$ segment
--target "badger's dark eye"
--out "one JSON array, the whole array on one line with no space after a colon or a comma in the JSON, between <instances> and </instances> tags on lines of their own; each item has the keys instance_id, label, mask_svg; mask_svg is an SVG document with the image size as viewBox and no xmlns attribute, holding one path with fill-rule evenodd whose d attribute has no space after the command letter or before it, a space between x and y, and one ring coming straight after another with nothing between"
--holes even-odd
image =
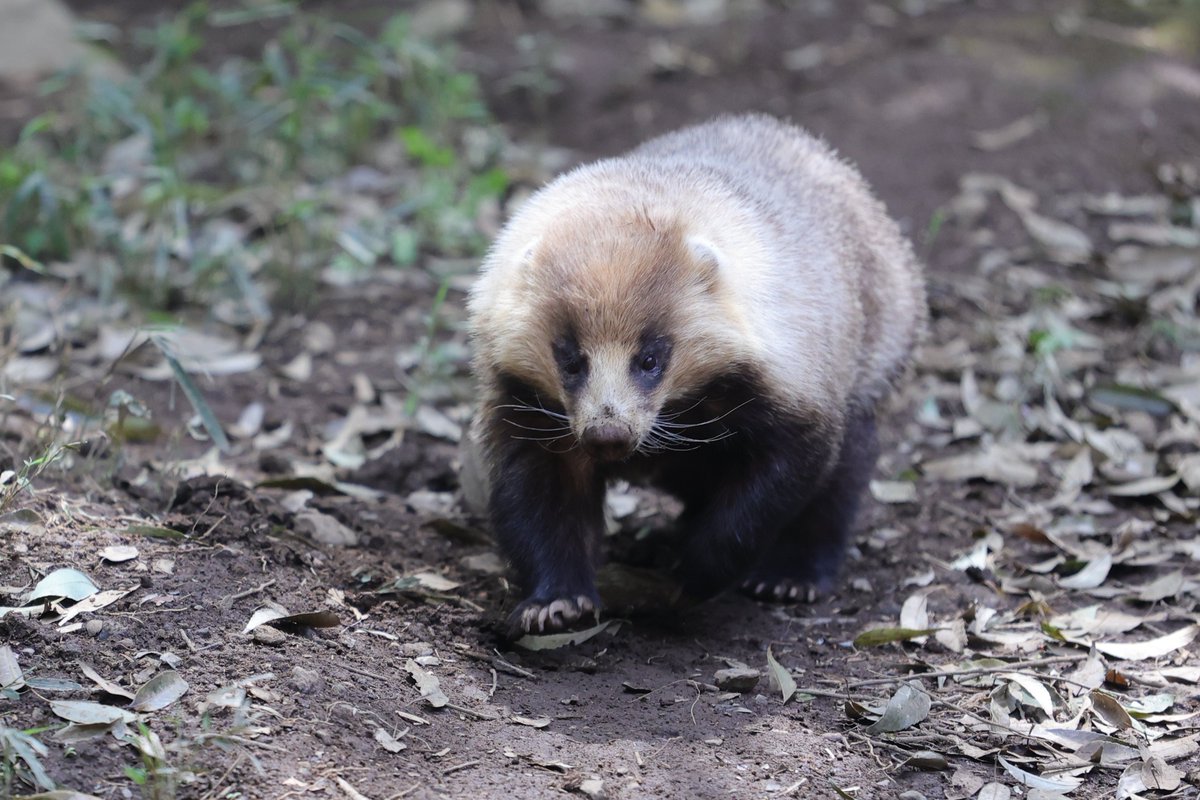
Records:
<instances>
[{"instance_id":1,"label":"badger's dark eye","mask_svg":"<svg viewBox=\"0 0 1200 800\"><path fill-rule=\"evenodd\" d=\"M559 369L564 387L569 391L577 391L587 379L588 361L573 337L565 336L553 342L552 348L555 360Z\"/></svg>"},{"instance_id":2,"label":"badger's dark eye","mask_svg":"<svg viewBox=\"0 0 1200 800\"><path fill-rule=\"evenodd\" d=\"M663 336L645 335L641 345L630 362L631 376L636 384L646 391L653 390L662 380L669 362L672 348L670 340Z\"/></svg>"}]
</instances>

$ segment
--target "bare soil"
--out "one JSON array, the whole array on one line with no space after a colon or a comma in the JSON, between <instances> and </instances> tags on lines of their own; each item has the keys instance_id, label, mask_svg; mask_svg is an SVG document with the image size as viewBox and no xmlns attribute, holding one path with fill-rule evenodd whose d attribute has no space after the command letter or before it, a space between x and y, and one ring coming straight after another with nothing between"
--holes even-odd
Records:
<instances>
[{"instance_id":1,"label":"bare soil","mask_svg":"<svg viewBox=\"0 0 1200 800\"><path fill-rule=\"evenodd\" d=\"M287 472L285 457L244 452L227 460L236 478L178 477L170 462L203 449L181 440L171 453L134 444L91 463L91 475L44 476L31 503L44 524L0 533L0 586L26 587L31 575L64 565L87 570L102 588L138 587L88 629L69 633L13 615L0 620L0 641L12 647L28 674L81 680L80 662L125 682L171 652L191 690L153 725L167 742L207 732L226 735L185 751L173 766L188 773L180 797L331 797L410 798L558 797L596 775L611 798L832 797L834 785L858 798L959 797L948 773L915 769L853 735L842 701L824 696L783 704L766 683L738 695L711 686L728 658L765 670L767 649L806 686L836 692L845 683L954 659L949 653L892 646L860 651L848 643L865 628L895 623L911 577L934 566L939 588L930 605L946 613L980 603L1003 607L1023 601L998 595L986 576L944 569L1005 499L1005 489L983 483L923 485L919 504L869 506L844 589L809 607L773 607L730 594L675 618L638 617L573 648L531 653L503 642L497 626L512 598L503 576L471 569L463 559L493 551L478 526L440 523L445 515L411 507L413 492L456 490L455 448L441 439L409 432L399 449L343 478L382 490L377 500L320 493L308 503L358 533L357 547L318 545L296 532L285 489L257 487L258 481ZM1067 2L958 3L889 25L865 22L866 2L767 5L743 18L666 30L638 16L614 20L546 15L529 4L483 3L460 38L464 63L482 75L495 111L515 136L568 148L576 159L614 153L654 133L721 112L755 109L793 118L825 136L860 167L918 243L929 266L938 345L967 334L972 316L955 302L954 281L975 269L963 229L947 228L930 239L931 221L968 172L999 173L1043 196L1079 191L1136 193L1156 188L1155 165L1196 156L1200 125L1195 63L1097 37L1056 34L1046 9L1066 10ZM394 354L420 337L421 315L435 287L416 281L326 289L310 317L279 322L266 334L260 371L207 383L204 390L223 420L257 399L268 406L268 427L290 420L297 442L316 441L355 404L351 377L366 374L381 391L400 386ZM102 737L51 750L44 762L58 782L108 799L137 793L121 770L134 762L129 748ZM522 63L513 42L525 34L543 37L562 58L553 73L562 88L544 100L504 86ZM298 612L330 608L341 617L337 628L297 628L274 644L241 633L252 612L268 600ZM327 324L337 338L303 386L280 377L279 369L299 352L298 336L315 322ZM889 412L880 475L897 475L912 462L910 395ZM972 137L1041 111L1045 126L1012 146L985 153ZM129 389L167 424L187 418L186 405L159 383L132 381ZM210 693L241 681L257 691L252 721L203 704ZM2 713L23 728L58 725L43 699L28 691ZM423 655L452 705L435 710L424 700L404 667ZM461 585L451 591L377 592L397 577L431 570ZM78 4L77 10L126 25L154 13L156 3ZM651 51L668 39L693 55L701 69L651 69ZM831 55L808 70L782 68L785 53L817 42ZM126 533L131 521L149 522L187 534L176 542ZM136 544L137 562L101 563L96 553L108 544ZM953 756L952 767L991 780L995 767ZM408 747L390 754L374 738L381 727ZM636 561L634 530L612 548ZM1013 220L998 218L997 240L1013 235ZM448 314L461 320L461 294L453 293ZM158 558L174 562L169 572L151 567ZM542 728L515 718L549 720Z\"/></svg>"}]
</instances>

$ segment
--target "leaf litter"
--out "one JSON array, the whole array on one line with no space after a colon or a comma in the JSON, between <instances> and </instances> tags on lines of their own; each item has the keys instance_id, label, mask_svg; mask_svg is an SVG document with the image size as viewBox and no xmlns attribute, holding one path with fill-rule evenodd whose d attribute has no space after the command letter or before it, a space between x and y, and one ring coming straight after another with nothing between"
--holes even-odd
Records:
<instances>
[{"instance_id":1,"label":"leaf litter","mask_svg":"<svg viewBox=\"0 0 1200 800\"><path fill-rule=\"evenodd\" d=\"M1140 297L1159 323L1194 332L1200 277L1200 251L1179 256L1184 266L1157 273L1131 266L1169 262L1183 237L1160 225L1112 226L1098 235L1081 215L1070 223L1047 216L1032 193L1001 176L966 176L954 207L965 227L979 226L996 198L1021 221L1030 246L1000 251L994 261L1008 266L958 293L991 311L963 348L926 349L920 358L927 412L920 415L929 459L914 459L923 480L963 486L995 483L1006 491L999 503L980 515L979 542L948 566L985 581L1002 591L965 611L937 604L937 594L924 588L906 598L896 618L858 634L853 646L902 648L911 661L883 706L863 690L886 679L849 684L841 694L851 719L869 723L861 732L884 746L900 745L915 760L925 740L904 733L915 724L939 731L948 754L997 763L1020 790L1060 797L1081 790L1097 771L1118 770L1117 797L1175 791L1181 784L1184 762L1200 752L1189 721L1195 715L1194 698L1177 691L1145 690L1200 676L1187 661L1199 630L1188 604L1198 585L1184 565L1200 558L1194 521L1200 511L1193 465L1200 443L1195 401L1186 387L1200 385L1200 357L1187 351L1164 361L1139 354L1136 342L1104 335L1103 321L1123 297ZM1081 203L1092 213L1133 214L1165 221L1172 204L1164 197L1130 199L1113 195ZM971 658L934 667L921 654L948 650ZM1120 246L1108 275L1095 276L1088 263ZM1011 797L1008 786L992 783L960 796ZM953 625L963 632L956 648L942 634ZM947 305L945 326L964 311Z\"/></svg>"}]
</instances>

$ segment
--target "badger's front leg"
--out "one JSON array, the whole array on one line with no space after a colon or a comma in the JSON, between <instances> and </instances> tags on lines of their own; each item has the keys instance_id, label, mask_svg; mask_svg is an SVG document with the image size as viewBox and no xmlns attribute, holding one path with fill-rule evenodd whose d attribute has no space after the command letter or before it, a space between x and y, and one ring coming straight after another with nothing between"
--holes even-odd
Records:
<instances>
[{"instance_id":1,"label":"badger's front leg","mask_svg":"<svg viewBox=\"0 0 1200 800\"><path fill-rule=\"evenodd\" d=\"M582 458L550 452L537 444L512 440L503 444L497 455L490 509L495 533L526 595L508 618L509 635L516 636L524 632L544 633L562 630L585 617L598 615L600 601L595 586L595 566L603 533L604 482Z\"/></svg>"},{"instance_id":2,"label":"badger's front leg","mask_svg":"<svg viewBox=\"0 0 1200 800\"><path fill-rule=\"evenodd\" d=\"M707 598L744 579L761 557L772 550L789 524L805 511L818 492L837 447L825 428L809 426L788 427L777 423L767 436L746 435L736 448L717 451L706 459L712 461L688 472L707 475L709 480L696 483L685 497L684 531L688 538L681 571L686 592L696 598ZM788 564L793 570L800 565Z\"/></svg>"}]
</instances>

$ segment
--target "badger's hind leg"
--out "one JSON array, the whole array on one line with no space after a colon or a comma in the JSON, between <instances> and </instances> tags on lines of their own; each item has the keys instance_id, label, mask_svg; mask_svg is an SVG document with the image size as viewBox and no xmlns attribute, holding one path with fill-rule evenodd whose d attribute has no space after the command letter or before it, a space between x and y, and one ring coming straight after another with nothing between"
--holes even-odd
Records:
<instances>
[{"instance_id":1,"label":"badger's hind leg","mask_svg":"<svg viewBox=\"0 0 1200 800\"><path fill-rule=\"evenodd\" d=\"M863 411L850 418L843 440L838 463L811 500L793 521L783 526L775 542L766 548L755 567L740 587L743 592L760 599L788 602L810 602L835 587L863 494L870 479L878 453L876 426L873 411Z\"/></svg>"}]
</instances>

